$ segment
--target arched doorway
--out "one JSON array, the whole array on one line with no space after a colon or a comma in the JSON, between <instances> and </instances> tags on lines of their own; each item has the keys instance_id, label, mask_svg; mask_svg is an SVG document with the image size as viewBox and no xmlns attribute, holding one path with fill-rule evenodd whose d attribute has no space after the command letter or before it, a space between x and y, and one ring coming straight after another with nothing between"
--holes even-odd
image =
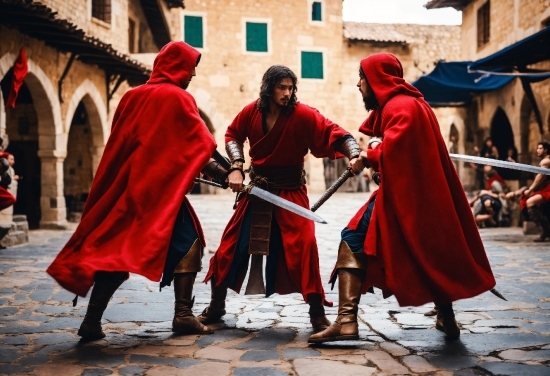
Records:
<instances>
[{"instance_id":1,"label":"arched doorway","mask_svg":"<svg viewBox=\"0 0 550 376\"><path fill-rule=\"evenodd\" d=\"M530 164L537 160L536 153L536 148L541 139L541 135L531 103L525 95L521 103L520 117L520 131L521 135L519 157L520 162Z\"/></svg>"},{"instance_id":2,"label":"arched doorway","mask_svg":"<svg viewBox=\"0 0 550 376\"><path fill-rule=\"evenodd\" d=\"M67 210L67 218L69 221L78 222L90 189L93 177L93 171L92 148L93 142L91 133L90 120L83 101L81 101L77 107L72 120L68 136L67 151L67 155L64 162L64 194Z\"/></svg>"},{"instance_id":3,"label":"arched doorway","mask_svg":"<svg viewBox=\"0 0 550 376\"><path fill-rule=\"evenodd\" d=\"M491 121L491 131L490 136L498 151L499 159L504 160L506 159L508 153L508 149L513 148L515 149L514 134L509 120L506 114L502 108L498 107ZM504 169L498 169L499 173L504 179L511 180L516 180L520 177L516 170Z\"/></svg>"},{"instance_id":4,"label":"arched doorway","mask_svg":"<svg viewBox=\"0 0 550 376\"><path fill-rule=\"evenodd\" d=\"M5 131L9 142L5 150L13 154L16 162L14 168L20 178L17 191L17 200L13 209L13 213L26 215L29 227L34 229L39 227L41 216L41 163L38 155L39 145L38 116L32 96L27 83L22 84L14 108L5 108ZM7 98L11 85L14 70L10 70L3 78L0 83L4 98Z\"/></svg>"}]
</instances>

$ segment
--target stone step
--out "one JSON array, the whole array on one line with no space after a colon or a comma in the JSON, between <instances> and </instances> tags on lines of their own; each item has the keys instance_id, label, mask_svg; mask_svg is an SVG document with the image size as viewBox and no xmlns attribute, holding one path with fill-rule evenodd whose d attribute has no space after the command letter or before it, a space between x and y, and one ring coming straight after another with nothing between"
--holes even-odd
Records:
<instances>
[{"instance_id":1,"label":"stone step","mask_svg":"<svg viewBox=\"0 0 550 376\"><path fill-rule=\"evenodd\" d=\"M27 221L23 221L25 222L14 222L15 224L15 231L20 231L27 232L27 234L29 230L29 226ZM13 231L13 226L12 229ZM10 231L11 233L11 230Z\"/></svg>"},{"instance_id":2,"label":"stone step","mask_svg":"<svg viewBox=\"0 0 550 376\"><path fill-rule=\"evenodd\" d=\"M26 215L16 214L18 215L13 215L13 222L27 222L27 218Z\"/></svg>"},{"instance_id":3,"label":"stone step","mask_svg":"<svg viewBox=\"0 0 550 376\"><path fill-rule=\"evenodd\" d=\"M14 231L5 236L0 243L3 246L7 247L28 243L28 233L23 231Z\"/></svg>"}]
</instances>

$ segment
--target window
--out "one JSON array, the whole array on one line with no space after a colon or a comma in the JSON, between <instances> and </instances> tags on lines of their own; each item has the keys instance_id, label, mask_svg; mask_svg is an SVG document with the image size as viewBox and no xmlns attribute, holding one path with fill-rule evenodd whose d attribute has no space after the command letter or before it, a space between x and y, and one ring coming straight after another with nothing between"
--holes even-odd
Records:
<instances>
[{"instance_id":1,"label":"window","mask_svg":"<svg viewBox=\"0 0 550 376\"><path fill-rule=\"evenodd\" d=\"M323 58L323 52L319 52L301 51L301 78L318 79L324 79Z\"/></svg>"},{"instance_id":2,"label":"window","mask_svg":"<svg viewBox=\"0 0 550 376\"><path fill-rule=\"evenodd\" d=\"M268 23L250 22L246 22L246 51L253 52L268 52Z\"/></svg>"},{"instance_id":3,"label":"window","mask_svg":"<svg viewBox=\"0 0 550 376\"><path fill-rule=\"evenodd\" d=\"M107 23L111 24L111 0L92 0L92 17Z\"/></svg>"},{"instance_id":4,"label":"window","mask_svg":"<svg viewBox=\"0 0 550 376\"><path fill-rule=\"evenodd\" d=\"M129 17L128 31L129 53L132 54L137 53L137 43L136 22L130 18Z\"/></svg>"},{"instance_id":5,"label":"window","mask_svg":"<svg viewBox=\"0 0 550 376\"><path fill-rule=\"evenodd\" d=\"M489 42L490 36L490 1L488 0L485 4L478 9L477 14L477 44L478 48L482 47Z\"/></svg>"},{"instance_id":6,"label":"window","mask_svg":"<svg viewBox=\"0 0 550 376\"><path fill-rule=\"evenodd\" d=\"M191 15L184 15L184 41L193 47L202 48L204 47L203 17L199 16Z\"/></svg>"},{"instance_id":7,"label":"window","mask_svg":"<svg viewBox=\"0 0 550 376\"><path fill-rule=\"evenodd\" d=\"M312 11L311 20L314 21L322 21L322 3L319 1L314 1L312 4Z\"/></svg>"}]
</instances>

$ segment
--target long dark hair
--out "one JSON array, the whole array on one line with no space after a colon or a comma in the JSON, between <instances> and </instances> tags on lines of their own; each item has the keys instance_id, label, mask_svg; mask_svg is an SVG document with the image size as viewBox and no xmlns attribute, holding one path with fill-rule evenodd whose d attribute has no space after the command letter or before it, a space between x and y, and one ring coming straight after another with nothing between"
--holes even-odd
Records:
<instances>
[{"instance_id":1,"label":"long dark hair","mask_svg":"<svg viewBox=\"0 0 550 376\"><path fill-rule=\"evenodd\" d=\"M297 77L292 70L285 66L281 65L272 65L264 74L262 80L260 91L260 98L257 104L258 109L263 113L266 113L269 109L271 97L275 87L282 79L287 78L291 79L294 86L294 89L289 101L282 111L286 113L292 112L296 106L297 100L296 91L297 93Z\"/></svg>"}]
</instances>

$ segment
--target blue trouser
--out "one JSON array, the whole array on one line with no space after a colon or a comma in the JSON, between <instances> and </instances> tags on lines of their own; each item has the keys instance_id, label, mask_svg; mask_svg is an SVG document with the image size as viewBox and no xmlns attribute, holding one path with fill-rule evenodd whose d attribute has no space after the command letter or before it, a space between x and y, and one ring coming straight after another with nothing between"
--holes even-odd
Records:
<instances>
[{"instance_id":1,"label":"blue trouser","mask_svg":"<svg viewBox=\"0 0 550 376\"><path fill-rule=\"evenodd\" d=\"M173 272L182 259L186 256L191 247L198 238L197 232L193 223L192 218L184 202L181 206L174 224L172 235L170 241L168 253L162 278L160 285L160 288L170 285L173 278Z\"/></svg>"},{"instance_id":2,"label":"blue trouser","mask_svg":"<svg viewBox=\"0 0 550 376\"><path fill-rule=\"evenodd\" d=\"M342 230L341 235L341 241L345 241L351 249L353 253L364 253L364 244L368 228L372 216L373 208L374 210L375 198L369 204L359 223L357 229L353 230L346 227Z\"/></svg>"},{"instance_id":3,"label":"blue trouser","mask_svg":"<svg viewBox=\"0 0 550 376\"><path fill-rule=\"evenodd\" d=\"M241 227L232 263L229 272L225 279L228 287L235 290L237 286L239 276L246 273L248 266L250 256L248 252L249 248L251 221L251 207L249 206L245 213ZM283 243L280 229L273 213L272 219L269 249L269 254L266 258L265 272L266 278L266 297L275 293L275 286L277 267L279 252L283 250Z\"/></svg>"}]
</instances>

